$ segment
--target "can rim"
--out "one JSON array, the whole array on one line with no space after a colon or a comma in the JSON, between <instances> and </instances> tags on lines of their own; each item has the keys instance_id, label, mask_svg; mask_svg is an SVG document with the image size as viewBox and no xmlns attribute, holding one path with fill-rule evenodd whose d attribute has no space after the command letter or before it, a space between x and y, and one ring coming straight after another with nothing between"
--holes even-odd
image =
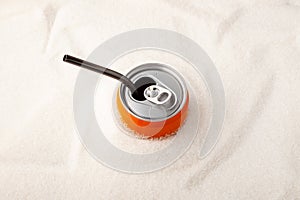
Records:
<instances>
[{"instance_id":1,"label":"can rim","mask_svg":"<svg viewBox=\"0 0 300 200\"><path fill-rule=\"evenodd\" d=\"M140 64L129 71L126 75L127 75L137 68L146 65L161 65L166 69L170 71L178 77L175 77L180 83L182 87L184 95L182 101L180 105L175 112L174 112L169 116L156 119L146 119L137 115L130 110L126 105L125 107L124 99L121 98L121 87L124 86L121 82L118 87L118 90L120 101L127 112L137 118L148 122L159 122L164 121L173 117L178 114L182 110L185 105L187 100L187 96L189 95L186 84L182 75L176 70L169 65L164 63L156 62L150 62L148 63Z\"/></svg>"}]
</instances>

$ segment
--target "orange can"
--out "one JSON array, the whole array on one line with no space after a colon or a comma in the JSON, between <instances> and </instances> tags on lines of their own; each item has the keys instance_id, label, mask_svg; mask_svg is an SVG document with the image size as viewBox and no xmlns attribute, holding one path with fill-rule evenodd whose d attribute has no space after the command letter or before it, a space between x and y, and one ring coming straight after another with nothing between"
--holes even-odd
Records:
<instances>
[{"instance_id":1,"label":"orange can","mask_svg":"<svg viewBox=\"0 0 300 200\"><path fill-rule=\"evenodd\" d=\"M125 85L121 84L116 96L117 109L121 119L125 126L130 129L139 136L145 138L160 138L175 134L177 130L181 127L187 117L189 101L189 94L186 85L182 76L172 68L164 64L156 63L148 63L139 66L130 71L126 76L136 84L138 93L132 95L128 88Z\"/></svg>"}]
</instances>

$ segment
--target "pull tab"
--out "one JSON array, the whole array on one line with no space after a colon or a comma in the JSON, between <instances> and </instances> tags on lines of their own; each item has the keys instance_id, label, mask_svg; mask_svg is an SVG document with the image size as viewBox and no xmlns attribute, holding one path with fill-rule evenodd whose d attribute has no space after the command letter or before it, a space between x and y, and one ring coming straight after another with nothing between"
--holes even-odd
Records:
<instances>
[{"instance_id":1,"label":"pull tab","mask_svg":"<svg viewBox=\"0 0 300 200\"><path fill-rule=\"evenodd\" d=\"M169 91L169 90L157 85L152 85L148 87L144 90L144 97L149 101L155 104L160 105L166 104L170 104L172 103L171 100L173 95L171 91Z\"/></svg>"}]
</instances>

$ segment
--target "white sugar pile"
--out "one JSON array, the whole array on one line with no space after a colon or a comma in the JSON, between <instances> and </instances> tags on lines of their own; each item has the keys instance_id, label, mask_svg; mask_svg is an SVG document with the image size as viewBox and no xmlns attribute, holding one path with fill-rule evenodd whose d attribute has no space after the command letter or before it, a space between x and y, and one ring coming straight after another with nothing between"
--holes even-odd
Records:
<instances>
[{"instance_id":1,"label":"white sugar pile","mask_svg":"<svg viewBox=\"0 0 300 200\"><path fill-rule=\"evenodd\" d=\"M66 1L60 0L48 1L30 0L26 1L5 1L1 3L0 12L1 59L0 74L0 122L0 196L4 199L211 199L298 199L300 195L299 171L300 167L300 142L299 135L300 97L299 93L300 77L299 65L300 61L300 2L296 0L244 0L189 1L179 0L162 0ZM72 105L74 85L79 69L62 62L62 58L65 53L85 58L101 43L119 33L144 27L152 27L173 30L183 34L195 41L204 49L214 62L223 81L226 95L226 117L221 137L217 145L208 157L202 160L198 158L203 130L188 152L170 167L154 173L135 175L121 173L105 167L92 158L80 143L76 133ZM194 73L184 68L189 66L165 54L150 53L136 54L120 60L110 66L125 72L129 66L137 66L139 62L163 60L172 65L188 78L189 85L194 88L194 101L190 110L191 114L200 114L200 128L204 130L209 118L209 101L205 88ZM125 135L119 137L115 134L105 136L115 145L127 151L142 153L155 151L166 146L171 139L163 141L144 141L131 139ZM96 91L95 98L100 100L95 105L95 111L101 107L100 91ZM193 112L197 102L199 106L199 113ZM194 125L184 127L185 131L193 129ZM105 123L107 129L112 128L112 124Z\"/></svg>"},{"instance_id":2,"label":"white sugar pile","mask_svg":"<svg viewBox=\"0 0 300 200\"><path fill-rule=\"evenodd\" d=\"M125 74L132 68L144 63L149 63L158 62L170 65L184 76L186 83L190 91L190 97L189 114L184 127L178 131L182 133L199 131L199 139L204 139L205 132L211 117L208 110L211 110L210 99L205 83L192 66L180 58L172 54L157 50L139 50L122 57L115 62L110 67ZM106 137L111 143L124 151L135 153L152 153L163 149L171 143L174 137L165 138L159 141L155 140L142 140L132 136L133 134L130 130L126 130L123 125L119 121L119 117L115 106L116 98L115 94L119 83L112 79L104 78L100 78L95 94L95 113L99 126Z\"/></svg>"}]
</instances>

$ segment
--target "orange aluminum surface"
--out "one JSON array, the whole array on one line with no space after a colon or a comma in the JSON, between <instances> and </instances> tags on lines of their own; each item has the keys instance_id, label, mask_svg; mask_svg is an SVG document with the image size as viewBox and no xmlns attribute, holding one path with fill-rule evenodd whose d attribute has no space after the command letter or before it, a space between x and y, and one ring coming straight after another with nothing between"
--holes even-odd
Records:
<instances>
[{"instance_id":1,"label":"orange aluminum surface","mask_svg":"<svg viewBox=\"0 0 300 200\"><path fill-rule=\"evenodd\" d=\"M187 92L187 95L186 101L181 111L180 111L175 115L172 117L162 121L157 121L153 122L146 120L141 119L136 117L125 108L121 100L120 96L120 92L118 89L117 96L117 108L119 112L121 119L128 128L134 131L137 135L148 138L158 138L167 136L175 134L176 132L184 122L187 116L189 101L189 96Z\"/></svg>"}]
</instances>

